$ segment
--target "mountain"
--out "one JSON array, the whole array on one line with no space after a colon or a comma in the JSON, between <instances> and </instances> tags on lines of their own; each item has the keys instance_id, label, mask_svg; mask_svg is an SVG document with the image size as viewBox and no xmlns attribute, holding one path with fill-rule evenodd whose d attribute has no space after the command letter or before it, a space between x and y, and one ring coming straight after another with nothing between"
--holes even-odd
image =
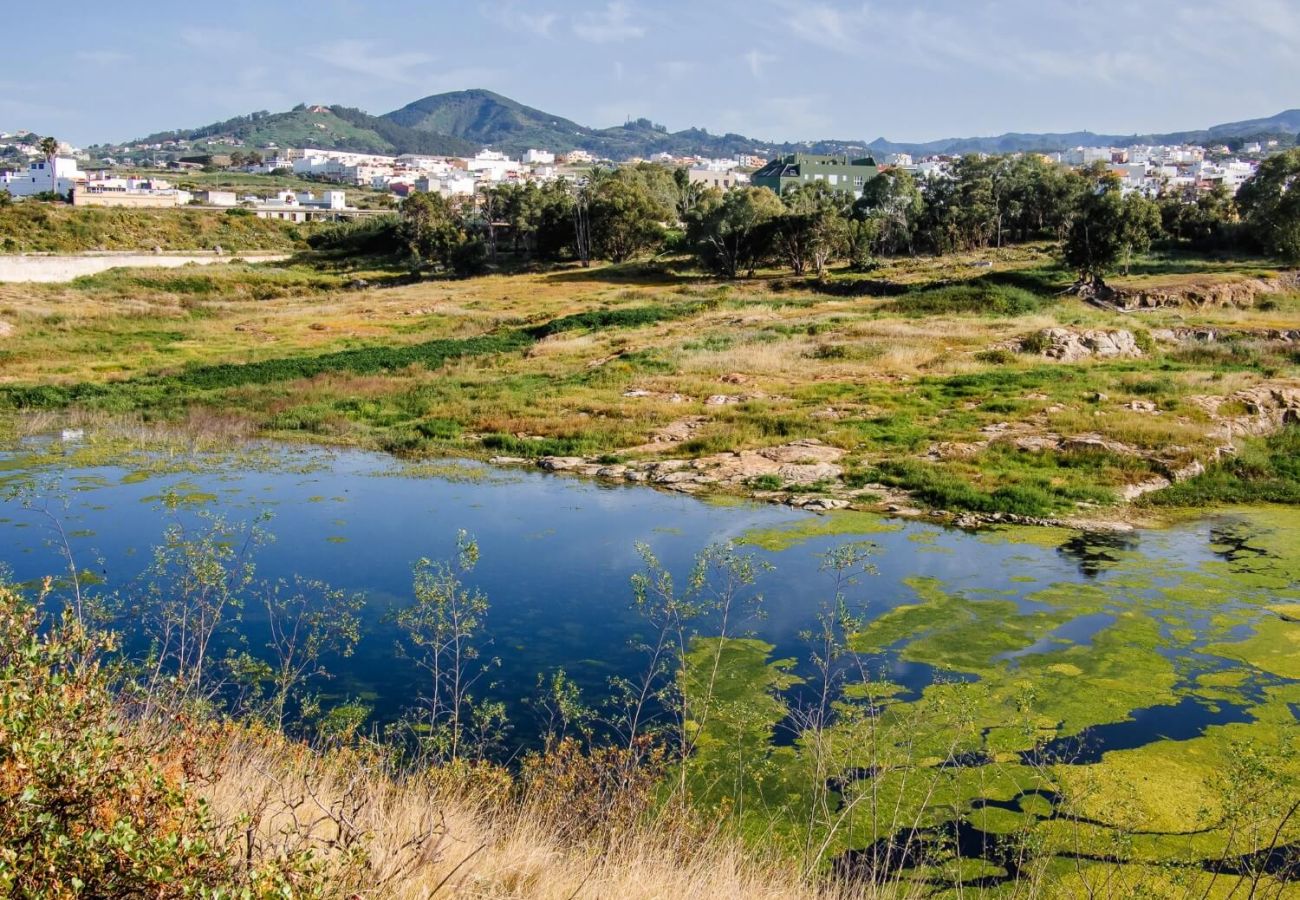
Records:
<instances>
[{"instance_id":1,"label":"mountain","mask_svg":"<svg viewBox=\"0 0 1300 900\"><path fill-rule=\"evenodd\" d=\"M1009 133L994 137L954 138L921 143L895 143L881 137L867 146L876 153L910 153L916 155L972 153L1052 152L1083 146L1124 146L1134 144L1164 144L1241 142L1248 138L1274 137L1295 139L1300 130L1300 109L1292 109L1270 117L1216 125L1206 129L1159 134L1098 134L1088 131L1054 134L1027 134Z\"/></svg>"},{"instance_id":2,"label":"mountain","mask_svg":"<svg viewBox=\"0 0 1300 900\"><path fill-rule=\"evenodd\" d=\"M661 153L728 157L743 153L770 156L798 151L852 155L903 153L918 155L972 153L1052 152L1080 146L1105 146L1133 144L1226 143L1233 147L1249 139L1278 138L1292 144L1300 130L1300 108L1269 117L1222 124L1199 130L1163 134L1131 135L1099 134L1087 131L1053 134L1009 133L991 137L953 138L921 143L899 143L880 138L874 141L828 140L776 144L736 134L717 135L699 127L673 132L644 118L609 128L591 128L482 89L430 95L379 117L346 106L300 106L286 113L259 112L196 129L159 133L125 146L181 140L216 150L237 141L248 147L314 147L386 154L470 155L485 146L516 155L532 147L561 153L580 148L602 158L618 160Z\"/></svg>"},{"instance_id":3,"label":"mountain","mask_svg":"<svg viewBox=\"0 0 1300 900\"><path fill-rule=\"evenodd\" d=\"M171 140L195 142L216 149L237 142L250 148L285 147L312 147L378 154L423 153L435 155L462 155L477 152L479 145L453 136L409 130L387 119L373 116L359 110L340 106L311 106L301 105L288 112L280 113L258 112L202 127L154 134L132 143L137 144L156 144Z\"/></svg>"},{"instance_id":4,"label":"mountain","mask_svg":"<svg viewBox=\"0 0 1300 900\"><path fill-rule=\"evenodd\" d=\"M429 96L380 117L403 127L422 132L450 135L509 153L521 153L533 147L562 153L581 148L601 157L619 160L634 156L647 156L660 152L692 154L730 155L770 147L765 143L739 135L714 135L703 129L690 129L673 134L646 119L631 121L622 126L594 129L522 104L487 90L468 90Z\"/></svg>"}]
</instances>

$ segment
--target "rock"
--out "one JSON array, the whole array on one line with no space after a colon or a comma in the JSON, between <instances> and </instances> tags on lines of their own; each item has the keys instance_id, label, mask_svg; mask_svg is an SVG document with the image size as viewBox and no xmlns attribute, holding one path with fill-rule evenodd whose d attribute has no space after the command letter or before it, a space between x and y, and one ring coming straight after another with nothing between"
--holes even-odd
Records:
<instances>
[{"instance_id":1,"label":"rock","mask_svg":"<svg viewBox=\"0 0 1300 900\"><path fill-rule=\"evenodd\" d=\"M620 464L602 466L595 474L599 477L609 479L624 479L628 471L628 467Z\"/></svg>"},{"instance_id":2,"label":"rock","mask_svg":"<svg viewBox=\"0 0 1300 900\"><path fill-rule=\"evenodd\" d=\"M1126 501L1132 501L1146 494L1169 487L1172 483L1169 479L1157 476L1139 483L1126 486L1121 490L1121 496Z\"/></svg>"},{"instance_id":3,"label":"rock","mask_svg":"<svg viewBox=\"0 0 1300 900\"><path fill-rule=\"evenodd\" d=\"M1169 474L1171 479L1174 483L1181 483L1205 473L1205 466L1198 460L1193 460L1192 462L1177 469L1172 470Z\"/></svg>"},{"instance_id":4,"label":"rock","mask_svg":"<svg viewBox=\"0 0 1300 900\"><path fill-rule=\"evenodd\" d=\"M1132 456L1141 455L1133 447L1118 441L1108 439L1096 434L1086 434L1062 439L1059 444L1059 449L1066 452L1080 452L1099 451Z\"/></svg>"},{"instance_id":5,"label":"rock","mask_svg":"<svg viewBox=\"0 0 1300 900\"><path fill-rule=\"evenodd\" d=\"M1054 327L1038 332L1033 341L1022 342L1022 349L1037 346L1042 348L1039 355L1064 362L1071 362L1092 357L1106 358L1127 357L1139 357L1143 355L1132 332L1125 330L1086 330L1078 331L1061 327Z\"/></svg>"},{"instance_id":6,"label":"rock","mask_svg":"<svg viewBox=\"0 0 1300 900\"><path fill-rule=\"evenodd\" d=\"M539 467L547 471L558 472L570 471L587 464L587 460L581 457L544 457L538 462Z\"/></svg>"},{"instance_id":7,"label":"rock","mask_svg":"<svg viewBox=\"0 0 1300 900\"><path fill-rule=\"evenodd\" d=\"M666 485L674 485L697 481L699 476L696 472L688 470L682 470L680 471L673 471L652 475L650 480L655 484Z\"/></svg>"},{"instance_id":8,"label":"rock","mask_svg":"<svg viewBox=\"0 0 1300 900\"><path fill-rule=\"evenodd\" d=\"M1103 403L1109 401L1109 396L1103 392L1097 391L1088 395L1087 399L1093 403Z\"/></svg>"},{"instance_id":9,"label":"rock","mask_svg":"<svg viewBox=\"0 0 1300 900\"><path fill-rule=\"evenodd\" d=\"M525 465L530 461L525 458L506 456L494 456L489 460L489 464L502 466L513 465Z\"/></svg>"},{"instance_id":10,"label":"rock","mask_svg":"<svg viewBox=\"0 0 1300 900\"><path fill-rule=\"evenodd\" d=\"M782 463L799 463L836 462L844 456L846 451L827 445L816 439L801 439L787 444L758 451L759 455L771 460Z\"/></svg>"},{"instance_id":11,"label":"rock","mask_svg":"<svg viewBox=\"0 0 1300 900\"><path fill-rule=\"evenodd\" d=\"M223 247L218 244L213 246L213 254L216 256L222 256L224 253Z\"/></svg>"},{"instance_id":12,"label":"rock","mask_svg":"<svg viewBox=\"0 0 1300 900\"><path fill-rule=\"evenodd\" d=\"M0 320L0 338L6 338L12 336L15 331L15 327L11 324Z\"/></svg>"},{"instance_id":13,"label":"rock","mask_svg":"<svg viewBox=\"0 0 1300 900\"><path fill-rule=\"evenodd\" d=\"M1150 413L1154 414L1159 412L1157 405L1153 401L1135 400L1126 404L1126 408L1136 412Z\"/></svg>"},{"instance_id":14,"label":"rock","mask_svg":"<svg viewBox=\"0 0 1300 900\"><path fill-rule=\"evenodd\" d=\"M731 373L721 377L721 381L728 384L734 384L738 385L747 383L749 379L746 375L739 373Z\"/></svg>"},{"instance_id":15,"label":"rock","mask_svg":"<svg viewBox=\"0 0 1300 900\"><path fill-rule=\"evenodd\" d=\"M849 501L841 499L825 497L793 497L787 502L791 506L811 511L829 511L845 509L851 505Z\"/></svg>"},{"instance_id":16,"label":"rock","mask_svg":"<svg viewBox=\"0 0 1300 900\"><path fill-rule=\"evenodd\" d=\"M705 400L705 406L715 406L734 405L742 402L742 398L737 396L725 395L712 395Z\"/></svg>"},{"instance_id":17,"label":"rock","mask_svg":"<svg viewBox=\"0 0 1300 900\"><path fill-rule=\"evenodd\" d=\"M842 468L836 465L825 463L816 463L812 464L786 464L779 467L776 473L784 482L797 485L815 484L819 482L836 480L840 478L843 472Z\"/></svg>"},{"instance_id":18,"label":"rock","mask_svg":"<svg viewBox=\"0 0 1300 900\"><path fill-rule=\"evenodd\" d=\"M642 389L634 389L623 392L623 397L628 398L644 398L653 396L653 392Z\"/></svg>"},{"instance_id":19,"label":"rock","mask_svg":"<svg viewBox=\"0 0 1300 900\"><path fill-rule=\"evenodd\" d=\"M940 442L930 446L926 454L927 458L934 460L966 459L974 456L987 446L987 443Z\"/></svg>"}]
</instances>

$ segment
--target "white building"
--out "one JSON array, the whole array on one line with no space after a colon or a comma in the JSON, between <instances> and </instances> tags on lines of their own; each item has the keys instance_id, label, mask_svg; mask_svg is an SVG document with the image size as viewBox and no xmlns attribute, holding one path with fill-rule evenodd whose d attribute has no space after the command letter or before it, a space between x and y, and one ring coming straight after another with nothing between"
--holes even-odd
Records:
<instances>
[{"instance_id":1,"label":"white building","mask_svg":"<svg viewBox=\"0 0 1300 900\"><path fill-rule=\"evenodd\" d=\"M556 160L555 154L546 150L529 149L524 156L524 162L530 165L553 165Z\"/></svg>"},{"instance_id":2,"label":"white building","mask_svg":"<svg viewBox=\"0 0 1300 900\"><path fill-rule=\"evenodd\" d=\"M13 197L29 197L48 192L53 192L65 196L86 181L86 175L78 169L76 160L57 156L52 162L42 159L31 162L26 170L0 173L0 189L6 189Z\"/></svg>"},{"instance_id":3,"label":"white building","mask_svg":"<svg viewBox=\"0 0 1300 900\"><path fill-rule=\"evenodd\" d=\"M495 151L483 150L474 157L464 159L465 168L470 172L479 174L484 180L498 182L506 179L509 174L518 172L521 167L519 163L508 158L503 154Z\"/></svg>"},{"instance_id":4,"label":"white building","mask_svg":"<svg viewBox=\"0 0 1300 900\"><path fill-rule=\"evenodd\" d=\"M702 185L706 188L714 188L725 191L750 183L750 175L733 170L723 171L710 168L690 168L688 174L690 183Z\"/></svg>"}]
</instances>

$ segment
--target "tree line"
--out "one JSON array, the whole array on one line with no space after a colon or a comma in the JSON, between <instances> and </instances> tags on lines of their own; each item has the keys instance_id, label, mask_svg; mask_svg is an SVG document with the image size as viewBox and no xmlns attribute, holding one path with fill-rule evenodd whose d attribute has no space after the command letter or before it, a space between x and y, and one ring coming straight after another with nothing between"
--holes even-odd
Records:
<instances>
[{"instance_id":1,"label":"tree line","mask_svg":"<svg viewBox=\"0 0 1300 900\"><path fill-rule=\"evenodd\" d=\"M1118 177L1099 164L1079 170L1056 166L1034 155L999 157L965 156L954 161L946 174L917 178L902 169L885 169L855 198L820 181L790 187L780 196L766 188L743 186L726 192L691 182L688 171L647 164L593 170L583 183L505 184L482 188L473 198L417 193L404 200L398 217L363 229L370 243L398 247L431 268L463 275L479 273L502 254L538 261L620 262L661 253L692 256L703 269L725 278L751 277L760 268L785 267L797 275L822 275L835 263L867 272L882 259L904 255L968 252L1032 241L1057 241L1064 261L1084 280L1099 280L1153 246L1260 252L1288 261L1300 260L1300 149L1270 157L1234 198L1222 185L1205 192L1168 186L1154 198L1123 190ZM321 233L314 240L316 248L345 250L357 229Z\"/></svg>"}]
</instances>

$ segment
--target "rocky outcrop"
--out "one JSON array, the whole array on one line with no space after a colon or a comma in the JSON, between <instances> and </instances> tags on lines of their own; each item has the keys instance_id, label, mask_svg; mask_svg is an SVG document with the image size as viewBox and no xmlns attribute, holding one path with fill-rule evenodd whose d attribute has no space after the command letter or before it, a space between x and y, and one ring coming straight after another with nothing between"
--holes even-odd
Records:
<instances>
[{"instance_id":1,"label":"rocky outcrop","mask_svg":"<svg viewBox=\"0 0 1300 900\"><path fill-rule=\"evenodd\" d=\"M743 486L763 476L775 476L783 488L804 487L825 482L838 482L844 472L839 462L845 454L843 450L809 439L769 448L716 454L691 460L668 460L625 463L610 465L579 457L545 457L538 461L538 466L551 472L568 472L587 476L653 484L684 492L692 492L711 485ZM803 499L800 505L828 509L842 506L821 504L821 497Z\"/></svg>"},{"instance_id":2,"label":"rocky outcrop","mask_svg":"<svg viewBox=\"0 0 1300 900\"><path fill-rule=\"evenodd\" d=\"M1129 312L1151 309L1175 307L1210 307L1253 308L1259 297L1294 290L1300 286L1300 272L1286 272L1275 278L1202 279L1180 284L1159 285L1140 289L1115 288L1104 284L1085 284L1076 289L1080 297L1097 305L1116 310Z\"/></svg>"},{"instance_id":3,"label":"rocky outcrop","mask_svg":"<svg viewBox=\"0 0 1300 900\"><path fill-rule=\"evenodd\" d=\"M1300 423L1300 385L1293 383L1271 383L1267 382L1226 396L1193 396L1188 401L1201 409L1217 423L1212 434L1230 444L1234 438L1245 436L1260 436L1270 434L1287 425Z\"/></svg>"},{"instance_id":4,"label":"rocky outcrop","mask_svg":"<svg viewBox=\"0 0 1300 900\"><path fill-rule=\"evenodd\" d=\"M1093 357L1104 358L1139 357L1143 355L1132 332L1120 329L1110 330L1075 330L1061 327L1047 328L1021 343L1019 349L1023 352L1035 352L1044 357L1065 362L1072 362Z\"/></svg>"},{"instance_id":5,"label":"rocky outcrop","mask_svg":"<svg viewBox=\"0 0 1300 900\"><path fill-rule=\"evenodd\" d=\"M1154 340L1170 344L1211 344L1226 341L1249 340L1270 343L1300 343L1300 329L1229 329L1202 326L1162 329L1152 329L1151 334Z\"/></svg>"}]
</instances>

